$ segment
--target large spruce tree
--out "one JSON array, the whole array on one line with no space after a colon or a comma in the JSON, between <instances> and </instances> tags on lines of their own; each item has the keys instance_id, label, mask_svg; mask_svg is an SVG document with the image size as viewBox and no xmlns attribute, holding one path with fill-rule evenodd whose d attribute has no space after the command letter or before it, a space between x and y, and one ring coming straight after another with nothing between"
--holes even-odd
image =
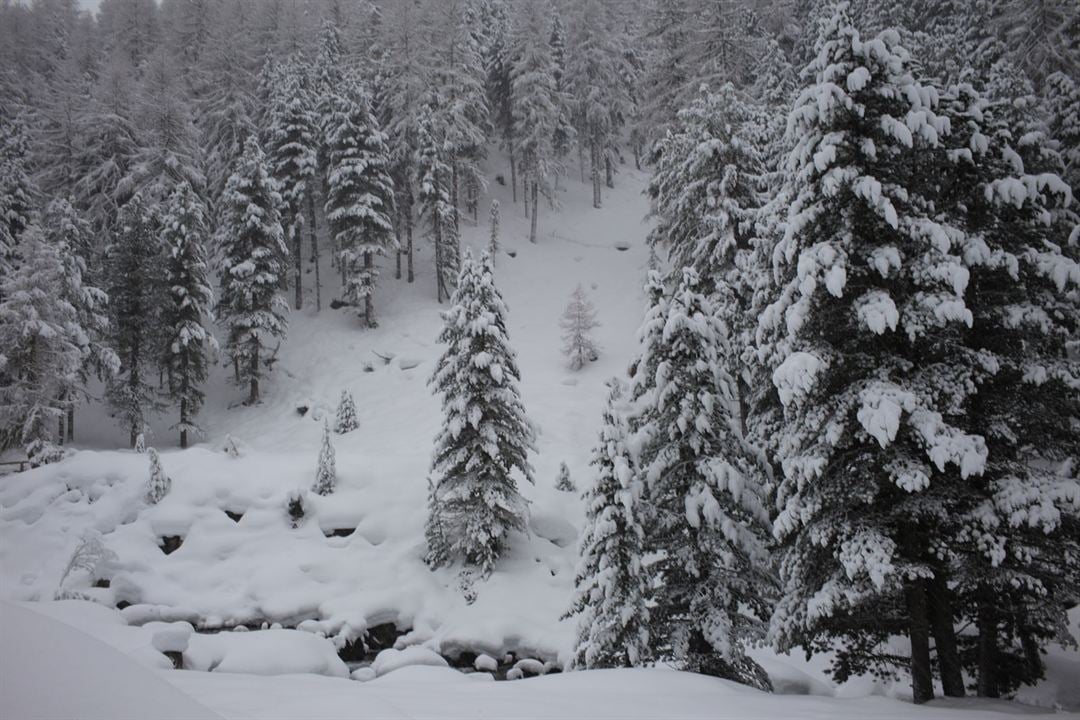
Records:
<instances>
[{"instance_id":1,"label":"large spruce tree","mask_svg":"<svg viewBox=\"0 0 1080 720\"><path fill-rule=\"evenodd\" d=\"M518 478L533 482L533 472L526 455L533 448L534 432L523 407L517 386L520 379L515 354L509 343L506 327L506 307L494 283L490 257L485 254L476 262L466 251L451 307L444 315L444 326L438 341L446 346L429 383L441 396L445 422L436 439L432 462L432 498L429 504L428 535L436 561L460 560L489 574L507 544L511 531L526 529L527 503L518 490Z\"/></svg>"},{"instance_id":2,"label":"large spruce tree","mask_svg":"<svg viewBox=\"0 0 1080 720\"><path fill-rule=\"evenodd\" d=\"M227 327L226 350L234 362L236 383L249 386L248 403L259 402L261 382L275 350L269 344L286 336L288 305L281 293L282 277L286 271L288 254L281 222L282 199L266 158L255 137L250 137L223 194L224 215L218 241L222 257L220 267L220 297L216 306L217 319Z\"/></svg>"},{"instance_id":3,"label":"large spruce tree","mask_svg":"<svg viewBox=\"0 0 1080 720\"><path fill-rule=\"evenodd\" d=\"M178 406L181 449L188 447L189 431L199 435L201 431L195 420L205 397L202 387L208 372L208 354L217 349L217 343L208 327L212 292L207 276L205 244L209 236L204 206L189 184L181 183L173 191L168 200L162 219L162 235L167 255L167 278L169 301L163 311L163 330L166 334L165 345L169 399Z\"/></svg>"}]
</instances>

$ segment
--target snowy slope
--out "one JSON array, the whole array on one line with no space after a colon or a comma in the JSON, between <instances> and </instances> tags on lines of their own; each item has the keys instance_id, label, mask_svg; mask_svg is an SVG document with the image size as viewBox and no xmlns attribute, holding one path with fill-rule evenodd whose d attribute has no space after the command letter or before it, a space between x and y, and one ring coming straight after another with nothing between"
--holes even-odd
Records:
<instances>
[{"instance_id":1,"label":"snowy slope","mask_svg":"<svg viewBox=\"0 0 1080 720\"><path fill-rule=\"evenodd\" d=\"M427 474L431 445L440 421L439 405L425 384L441 349L434 341L440 325L429 243L418 241L417 282L395 281L390 257L384 266L378 299L379 329L362 331L349 311L327 308L338 285L332 268L324 266L323 312L316 316L310 296L305 309L292 315L289 335L258 407L234 406L245 393L228 385L227 368L216 368L200 420L209 433L206 441L183 453L174 449L173 417L160 418L148 442L162 450L162 461L173 482L171 494L155 508L143 504L147 458L121 449L127 435L96 406L80 412L77 428L80 452L62 464L8 478L0 488L0 595L18 599L51 599L71 549L86 527L100 530L122 566L109 590L89 589L101 599L169 608L165 615L211 627L241 623L323 621L317 628L344 642L371 626L392 622L439 650L507 651L553 660L568 650L573 624L559 619L570 598L582 507L577 496L553 490L559 464L565 460L580 487L588 480L588 455L598 429L606 377L624 372L642 308L641 284L646 261L644 175L625 168L602 210L592 210L588 188L572 177L557 212L542 206L539 243L529 244L527 220L505 186L492 181L489 191L502 205L502 251L496 262L497 279L509 307L509 334L519 358L524 403L537 429L536 486L522 489L531 503L533 534L517 537L512 551L489 581L477 586L477 602L465 605L454 570L431 573L421 562ZM299 529L290 528L284 510L288 492L312 485L324 412L332 413L343 388L356 398L360 429L335 438L339 484L334 496L309 498L309 516ZM600 359L578 373L569 372L560 351L559 316L579 282L598 308ZM487 197L482 201L479 227L463 223L464 243L479 248L487 244ZM245 455L235 460L220 451L227 434L241 441ZM183 547L167 557L158 547L161 536L183 536ZM356 528L352 536L327 538L323 532ZM224 511L245 514L236 524ZM314 407L303 417L297 405ZM394 358L387 365L375 353Z\"/></svg>"}]
</instances>

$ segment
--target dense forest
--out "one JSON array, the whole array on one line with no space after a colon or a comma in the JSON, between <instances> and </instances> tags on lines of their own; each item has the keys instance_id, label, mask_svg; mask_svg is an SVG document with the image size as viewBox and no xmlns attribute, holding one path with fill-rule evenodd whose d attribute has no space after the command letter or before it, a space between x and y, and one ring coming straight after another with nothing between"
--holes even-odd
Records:
<instances>
[{"instance_id":1,"label":"dense forest","mask_svg":"<svg viewBox=\"0 0 1080 720\"><path fill-rule=\"evenodd\" d=\"M599 209L625 166L649 169L653 256L637 355L624 377L613 378L586 493L588 520L570 615L581 616L575 664L583 669L662 662L768 689L769 677L746 651L756 645L832 655L833 676L910 673L916 702L943 694L999 697L1041 677L1048 643L1074 644L1065 613L1080 600L1080 220L1080 10L1068 0L410 0L103 0L93 15L71 0L1 1L0 6L0 448L20 448L35 466L59 460L75 434L77 410L97 387L135 447L150 414L169 413L185 448L198 433L209 368L222 362L255 405L295 308L349 309L359 334L376 325L380 287L414 280L419 245L434 247L433 300L445 305L444 354L431 384L444 397L445 429L435 442L427 539L432 567L458 561L488 573L527 511L511 476L529 480L530 431L489 254L474 259L459 243L462 223L491 224L491 251L498 248L499 206L479 206L490 175L507 184L530 219L533 243L566 177L579 177ZM581 367L595 351L585 336L592 321L583 294L568 311L568 355ZM337 297L318 270L322 256L341 277ZM505 168L489 166L496 147L509 159Z\"/></svg>"}]
</instances>

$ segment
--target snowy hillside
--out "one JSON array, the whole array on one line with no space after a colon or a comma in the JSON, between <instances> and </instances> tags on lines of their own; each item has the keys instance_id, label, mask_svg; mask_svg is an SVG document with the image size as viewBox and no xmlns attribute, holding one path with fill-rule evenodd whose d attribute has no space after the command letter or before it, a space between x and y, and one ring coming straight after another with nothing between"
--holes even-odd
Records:
<instances>
[{"instance_id":1,"label":"snowy hillside","mask_svg":"<svg viewBox=\"0 0 1080 720\"><path fill-rule=\"evenodd\" d=\"M394 281L385 266L380 328L362 331L350 310L293 312L279 360L259 406L237 406L243 394L228 384L227 366L215 369L202 419L209 437L185 452L175 451L170 418L160 418L146 443L157 446L173 489L157 507L145 508L146 455L109 449L124 444L125 433L96 406L80 414L77 447L85 449L64 462L6 479L0 490L0 566L6 598L49 599L77 541L88 527L107 534L108 546L120 556L121 567L108 590L76 588L104 601L160 608L165 618L190 620L202 628L318 620L321 631L349 642L369 627L389 623L444 652L503 653L565 661L574 624L560 621L571 595L582 509L578 496L553 488L563 461L581 485L589 478L588 454L597 433L607 377L625 372L643 302L641 290L646 265L644 175L625 167L603 210L593 210L576 179L557 212L542 208L545 231L536 245L527 242L528 225L506 187L492 180L488 191L502 204L503 250L496 262L497 281L509 305L509 333L521 364L523 401L537 429L536 486L522 490L531 503L531 535L515 538L513 550L490 580L476 585L476 603L466 605L452 570L429 571L423 562L423 530L431 443L439 424L438 404L426 384L440 350L435 340L440 324L427 246L420 252L416 282ZM308 517L293 530L286 511L288 493L312 485L324 417L333 413L343 389L356 399L359 429L335 439L339 485L332 497L308 496ZM576 285L584 286L598 310L600 357L580 372L570 372L561 351L559 318ZM488 228L464 222L464 243L483 249ZM169 535L184 538L181 548L166 556L157 546ZM222 452L229 435L243 448L239 459ZM337 294L336 274L327 266L331 297ZM335 531L353 532L348 537L325 537ZM243 515L236 523L225 512Z\"/></svg>"}]
</instances>

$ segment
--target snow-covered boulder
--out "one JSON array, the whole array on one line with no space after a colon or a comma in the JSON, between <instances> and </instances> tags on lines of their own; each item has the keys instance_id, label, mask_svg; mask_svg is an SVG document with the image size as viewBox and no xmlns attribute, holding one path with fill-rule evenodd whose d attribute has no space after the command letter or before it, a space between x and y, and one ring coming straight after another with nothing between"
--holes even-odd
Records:
<instances>
[{"instance_id":1,"label":"snow-covered boulder","mask_svg":"<svg viewBox=\"0 0 1080 720\"><path fill-rule=\"evenodd\" d=\"M195 635L191 637L185 656L187 667L194 670L263 675L278 675L308 673L344 678L349 676L348 668L338 656L332 643L328 640L309 633L295 630L262 630L243 633L219 633L211 635Z\"/></svg>"},{"instance_id":2,"label":"snow-covered boulder","mask_svg":"<svg viewBox=\"0 0 1080 720\"><path fill-rule=\"evenodd\" d=\"M376 675L380 677L401 668L415 665L422 666L449 667L448 661L430 649L420 646L412 646L400 650L389 648L380 652L376 657L372 667L375 671Z\"/></svg>"}]
</instances>

